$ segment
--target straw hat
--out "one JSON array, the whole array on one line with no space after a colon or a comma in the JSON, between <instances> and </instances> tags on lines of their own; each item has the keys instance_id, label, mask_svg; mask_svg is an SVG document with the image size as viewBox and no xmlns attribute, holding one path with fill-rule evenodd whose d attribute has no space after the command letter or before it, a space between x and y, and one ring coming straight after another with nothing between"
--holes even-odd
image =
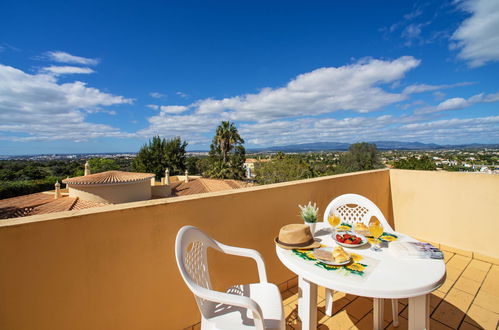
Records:
<instances>
[{"instance_id":1,"label":"straw hat","mask_svg":"<svg viewBox=\"0 0 499 330\"><path fill-rule=\"evenodd\" d=\"M280 247L284 249L311 249L315 248L320 247L320 243L314 240L313 236L308 225L304 224L291 224L284 226L280 229L279 236L275 238L275 243Z\"/></svg>"}]
</instances>

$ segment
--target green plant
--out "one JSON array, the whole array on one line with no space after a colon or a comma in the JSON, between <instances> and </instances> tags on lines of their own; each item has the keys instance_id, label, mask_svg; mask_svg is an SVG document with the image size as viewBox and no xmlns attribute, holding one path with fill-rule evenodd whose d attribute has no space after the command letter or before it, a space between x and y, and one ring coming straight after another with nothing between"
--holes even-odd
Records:
<instances>
[{"instance_id":1,"label":"green plant","mask_svg":"<svg viewBox=\"0 0 499 330\"><path fill-rule=\"evenodd\" d=\"M315 202L312 206L310 200L308 204L309 205L303 205L305 206L298 205L300 209L300 214L303 220L307 223L313 223L317 222L318 209Z\"/></svg>"}]
</instances>

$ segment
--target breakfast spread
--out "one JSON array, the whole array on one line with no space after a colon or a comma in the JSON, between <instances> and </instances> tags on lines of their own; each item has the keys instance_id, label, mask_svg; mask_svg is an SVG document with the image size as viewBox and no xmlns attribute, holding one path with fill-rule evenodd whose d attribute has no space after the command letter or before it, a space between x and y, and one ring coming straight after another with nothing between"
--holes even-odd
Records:
<instances>
[{"instance_id":1,"label":"breakfast spread","mask_svg":"<svg viewBox=\"0 0 499 330\"><path fill-rule=\"evenodd\" d=\"M334 258L335 262L340 263L344 262L350 259L350 256L345 252L341 246L338 246L334 248L332 254Z\"/></svg>"},{"instance_id":2,"label":"breakfast spread","mask_svg":"<svg viewBox=\"0 0 499 330\"><path fill-rule=\"evenodd\" d=\"M345 234L336 234L335 238L338 242L351 245L358 245L362 243L362 238L353 234L347 233L343 233Z\"/></svg>"},{"instance_id":3,"label":"breakfast spread","mask_svg":"<svg viewBox=\"0 0 499 330\"><path fill-rule=\"evenodd\" d=\"M356 223L354 226L354 231L359 234L366 236L368 236L370 234L369 229L365 224L361 223Z\"/></svg>"},{"instance_id":4,"label":"breakfast spread","mask_svg":"<svg viewBox=\"0 0 499 330\"><path fill-rule=\"evenodd\" d=\"M332 249L330 248L324 248L316 249L314 252L315 257L321 260L326 261L327 261L338 264L344 263L350 260L350 255L344 251L342 247L338 246Z\"/></svg>"}]
</instances>

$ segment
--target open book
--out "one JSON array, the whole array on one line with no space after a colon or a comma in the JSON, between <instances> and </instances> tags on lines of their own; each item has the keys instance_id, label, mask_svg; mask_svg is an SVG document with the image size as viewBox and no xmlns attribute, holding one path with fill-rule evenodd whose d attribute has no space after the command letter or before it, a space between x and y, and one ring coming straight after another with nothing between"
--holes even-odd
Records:
<instances>
[{"instance_id":1,"label":"open book","mask_svg":"<svg viewBox=\"0 0 499 330\"><path fill-rule=\"evenodd\" d=\"M389 244L389 250L394 256L402 258L423 259L443 259L444 257L442 251L432 245L428 243L420 242L393 242Z\"/></svg>"}]
</instances>

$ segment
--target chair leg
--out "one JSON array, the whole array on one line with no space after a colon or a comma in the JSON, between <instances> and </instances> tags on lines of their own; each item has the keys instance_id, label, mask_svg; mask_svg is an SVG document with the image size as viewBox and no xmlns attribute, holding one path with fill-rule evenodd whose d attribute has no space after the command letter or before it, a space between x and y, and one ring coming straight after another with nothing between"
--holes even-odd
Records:
<instances>
[{"instance_id":1,"label":"chair leg","mask_svg":"<svg viewBox=\"0 0 499 330\"><path fill-rule=\"evenodd\" d=\"M394 327L398 327L399 326L398 305L398 300L396 299L392 299L391 301L392 307L392 311L393 325Z\"/></svg>"},{"instance_id":2,"label":"chair leg","mask_svg":"<svg viewBox=\"0 0 499 330\"><path fill-rule=\"evenodd\" d=\"M325 314L328 316L332 316L333 312L333 290L326 288L325 289Z\"/></svg>"}]
</instances>

